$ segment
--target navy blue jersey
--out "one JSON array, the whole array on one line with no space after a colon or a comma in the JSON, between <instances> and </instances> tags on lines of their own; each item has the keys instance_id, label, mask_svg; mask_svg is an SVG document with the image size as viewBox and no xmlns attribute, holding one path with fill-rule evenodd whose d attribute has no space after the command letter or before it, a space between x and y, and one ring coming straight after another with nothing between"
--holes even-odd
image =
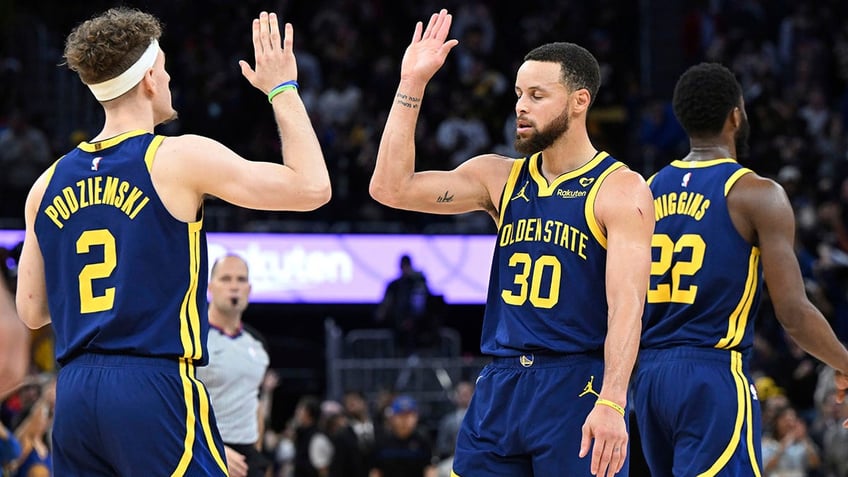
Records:
<instances>
[{"instance_id":1,"label":"navy blue jersey","mask_svg":"<svg viewBox=\"0 0 848 477\"><path fill-rule=\"evenodd\" d=\"M605 286L606 252L606 235L595 219L594 204L598 191L607 175L624 165L602 152L582 167L559 176L549 184L541 173L542 153L516 161L505 186L501 203L498 235L491 270L489 290L482 332L481 349L484 354L506 357L535 352L548 353L574 353L593 352L602 349L607 331L607 304Z\"/></svg>"},{"instance_id":2,"label":"navy blue jersey","mask_svg":"<svg viewBox=\"0 0 848 477\"><path fill-rule=\"evenodd\" d=\"M741 166L733 159L719 159L710 161L674 161L649 180L654 199L656 223L652 244L651 278L643 321L642 347L658 349L679 346L711 347L744 351L751 347L753 338L753 320L758 308L762 282L759 248L750 244L738 233L729 214L726 197L738 179L751 171Z\"/></svg>"},{"instance_id":3,"label":"navy blue jersey","mask_svg":"<svg viewBox=\"0 0 848 477\"><path fill-rule=\"evenodd\" d=\"M157 148L165 138L137 130L97 143L83 143L55 163L49 171L49 182L35 219L35 231L44 260L49 309L56 336L56 356L61 364L85 352L182 358L204 365L207 357L205 350L208 327L206 299L207 278L206 243L201 221L186 223L175 219L162 204L151 181L150 172Z\"/></svg>"}]
</instances>

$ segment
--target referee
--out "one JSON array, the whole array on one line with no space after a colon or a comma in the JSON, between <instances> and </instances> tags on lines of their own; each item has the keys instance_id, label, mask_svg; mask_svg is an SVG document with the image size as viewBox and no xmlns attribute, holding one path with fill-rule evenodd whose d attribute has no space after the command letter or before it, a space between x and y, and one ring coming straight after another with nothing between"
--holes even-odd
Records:
<instances>
[{"instance_id":1,"label":"referee","mask_svg":"<svg viewBox=\"0 0 848 477\"><path fill-rule=\"evenodd\" d=\"M266 469L271 463L261 454L261 436L263 431L264 413L259 401L259 390L269 364L269 358L264 346L257 333L246 328L242 321L242 315L248 304L248 298L251 288L248 275L248 266L244 259L235 255L226 255L216 261L212 268L209 283L209 317L210 329L207 343L209 355L209 365L197 369L198 376L207 387L218 428L225 445L227 464L230 477L264 477Z\"/></svg>"}]
</instances>

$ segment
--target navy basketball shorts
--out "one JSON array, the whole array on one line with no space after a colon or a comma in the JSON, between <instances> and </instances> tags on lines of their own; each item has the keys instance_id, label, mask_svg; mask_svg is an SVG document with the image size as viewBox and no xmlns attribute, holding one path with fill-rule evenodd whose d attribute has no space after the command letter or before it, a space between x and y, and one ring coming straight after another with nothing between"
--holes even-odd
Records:
<instances>
[{"instance_id":1,"label":"navy basketball shorts","mask_svg":"<svg viewBox=\"0 0 848 477\"><path fill-rule=\"evenodd\" d=\"M195 378L194 365L185 360L111 355L84 354L74 359L60 370L57 381L53 445L54 474L62 477L139 476L227 476L223 446L204 385Z\"/></svg>"},{"instance_id":2,"label":"navy basketball shorts","mask_svg":"<svg viewBox=\"0 0 848 477\"><path fill-rule=\"evenodd\" d=\"M513 477L552 476L590 476L591 453L582 459L578 457L582 436L582 427L586 418L593 408L603 380L603 357L591 355L567 355L557 356L530 354L512 358L496 358L481 371L470 406L458 434L452 476L468 477L509 476ZM628 475L629 462L625 462L623 469L616 475L624 477Z\"/></svg>"},{"instance_id":3,"label":"navy basketball shorts","mask_svg":"<svg viewBox=\"0 0 848 477\"><path fill-rule=\"evenodd\" d=\"M641 350L632 388L632 399L645 457L653 477L761 475L761 419L759 402L743 357L740 352L705 348L674 348L665 350Z\"/></svg>"}]
</instances>

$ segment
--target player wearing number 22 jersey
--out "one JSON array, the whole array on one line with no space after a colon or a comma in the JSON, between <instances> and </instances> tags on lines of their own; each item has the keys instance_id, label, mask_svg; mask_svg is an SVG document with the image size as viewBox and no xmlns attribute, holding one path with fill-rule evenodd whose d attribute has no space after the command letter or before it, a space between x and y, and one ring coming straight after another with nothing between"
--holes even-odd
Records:
<instances>
[{"instance_id":1,"label":"player wearing number 22 jersey","mask_svg":"<svg viewBox=\"0 0 848 477\"><path fill-rule=\"evenodd\" d=\"M64 402L87 402L89 407L65 411L62 415L66 421L78 419L78 426L63 426L55 438L64 459L84 458L84 450L74 448L72 438L61 433L88 426L104 429L101 451L113 455L129 469L137 458L150 458L149 454L122 449L120 436L124 429L136 427L125 422L143 416L151 435L132 436L139 445L157 446L164 466L161 475L169 475L176 468L192 475L224 474L223 449L205 389L195 377L195 366L205 364L208 326L205 292L207 287L206 243L201 220L187 223L176 220L162 204L149 176L158 147L164 138L138 130L99 142L83 143L55 163L47 172L49 181L33 225L44 261L47 290L63 290L47 296L56 336L56 358L64 368L59 377L60 398L57 412ZM109 414L110 400L130 400L137 403L138 415ZM182 448L156 444L174 441L161 438L161 433L173 434L186 444ZM165 403L149 390L156 389L164 395L181 395L184 401ZM100 389L109 389L109 396L97 394ZM68 277L78 277L78 283L68 283ZM211 454L209 463L201 458ZM89 373L99 367L100 373Z\"/></svg>"},{"instance_id":2,"label":"player wearing number 22 jersey","mask_svg":"<svg viewBox=\"0 0 848 477\"><path fill-rule=\"evenodd\" d=\"M655 199L656 226L652 243L653 261L645 311L639 363L634 378L634 399L643 445L655 475L673 475L660 473L659 469L672 469L674 475L759 475L760 412L747 364L753 341L753 327L761 293L762 273L759 248L750 244L736 231L728 209L726 196L740 178L752 172L728 158L705 161L675 161L648 180ZM678 444L673 446L665 430L672 429ZM667 462L657 462L659 454L666 456Z\"/></svg>"}]
</instances>

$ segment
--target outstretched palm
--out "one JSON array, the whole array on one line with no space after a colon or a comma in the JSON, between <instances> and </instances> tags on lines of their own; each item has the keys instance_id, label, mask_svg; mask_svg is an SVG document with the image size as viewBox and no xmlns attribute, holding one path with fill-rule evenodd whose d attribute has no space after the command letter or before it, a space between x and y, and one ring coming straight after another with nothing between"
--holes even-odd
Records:
<instances>
[{"instance_id":1,"label":"outstretched palm","mask_svg":"<svg viewBox=\"0 0 848 477\"><path fill-rule=\"evenodd\" d=\"M407 48L402 61L401 72L401 78L423 81L429 81L438 69L443 65L446 58L451 49L459 43L456 39L446 40L453 17L443 8L439 13L434 13L431 17L425 30L421 22L417 22L411 44Z\"/></svg>"}]
</instances>

